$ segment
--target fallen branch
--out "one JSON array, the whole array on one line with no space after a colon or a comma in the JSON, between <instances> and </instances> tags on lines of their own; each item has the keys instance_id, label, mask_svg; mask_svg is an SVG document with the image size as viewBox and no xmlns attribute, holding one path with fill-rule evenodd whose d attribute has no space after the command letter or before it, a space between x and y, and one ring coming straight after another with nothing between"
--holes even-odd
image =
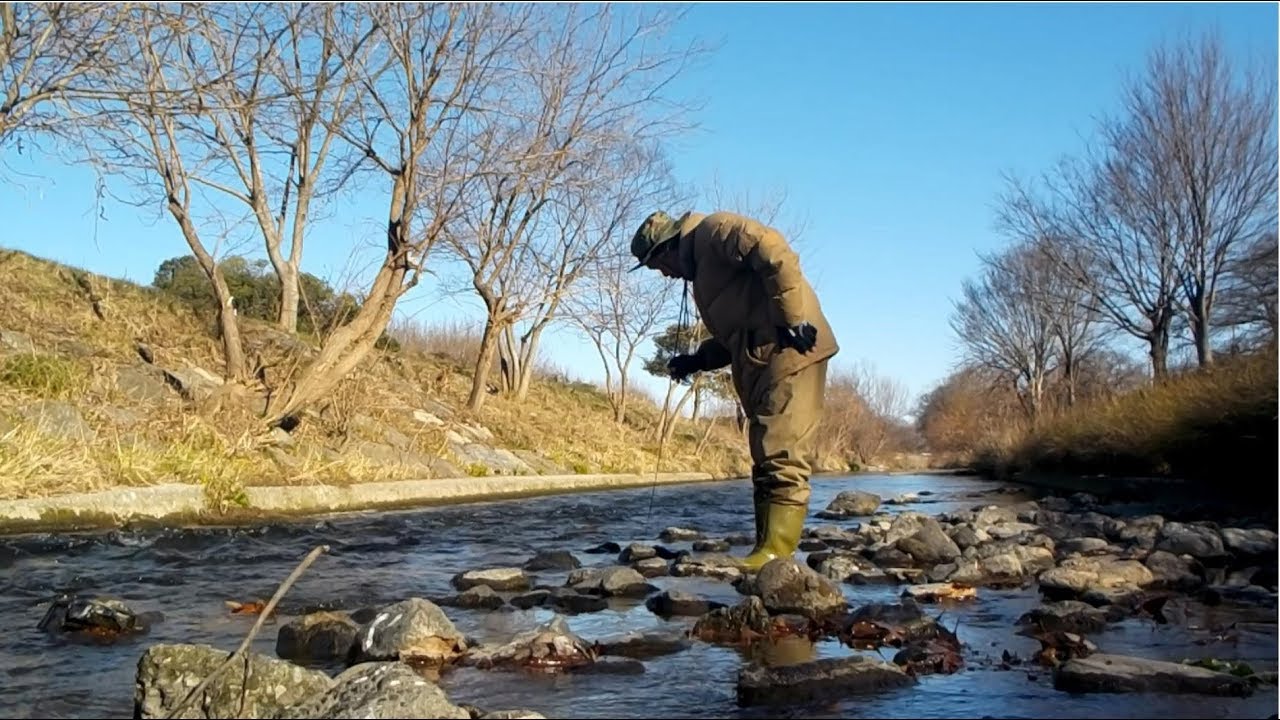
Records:
<instances>
[{"instance_id":1,"label":"fallen branch","mask_svg":"<svg viewBox=\"0 0 1280 720\"><path fill-rule=\"evenodd\" d=\"M243 717L244 706L249 678L249 666L247 650L278 603L302 574L315 560L319 555L329 550L329 546L322 545L316 547L304 558L279 587L258 618L250 632L234 652L176 705L166 716L166 720L174 719L219 676L240 656L246 656L245 672L243 680L238 717Z\"/></svg>"}]
</instances>

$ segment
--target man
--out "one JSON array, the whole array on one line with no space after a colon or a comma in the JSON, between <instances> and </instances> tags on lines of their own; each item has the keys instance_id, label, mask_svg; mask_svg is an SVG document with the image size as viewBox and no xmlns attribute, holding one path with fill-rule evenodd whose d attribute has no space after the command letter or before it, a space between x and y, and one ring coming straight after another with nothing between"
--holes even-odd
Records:
<instances>
[{"instance_id":1,"label":"man","mask_svg":"<svg viewBox=\"0 0 1280 720\"><path fill-rule=\"evenodd\" d=\"M757 544L742 562L752 572L776 557L790 557L797 549L809 503L810 454L822 411L828 362L839 348L814 292L802 274L797 256L779 232L747 217L723 211L707 215L687 213L678 220L659 210L646 218L633 237L631 251L640 266L657 270L667 277L689 280L701 321L711 336L691 355L677 355L667 365L671 376L678 381L692 374L731 366L734 386L749 423Z\"/></svg>"}]
</instances>

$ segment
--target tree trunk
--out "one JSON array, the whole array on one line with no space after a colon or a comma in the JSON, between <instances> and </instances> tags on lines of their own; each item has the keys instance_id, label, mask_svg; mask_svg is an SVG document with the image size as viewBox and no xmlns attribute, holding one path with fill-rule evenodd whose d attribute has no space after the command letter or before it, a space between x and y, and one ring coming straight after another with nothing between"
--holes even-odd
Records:
<instances>
[{"instance_id":1,"label":"tree trunk","mask_svg":"<svg viewBox=\"0 0 1280 720\"><path fill-rule=\"evenodd\" d=\"M1078 373L1077 364L1074 352L1068 351L1064 351L1063 356L1067 395L1066 401L1068 408L1074 407L1076 400L1077 375Z\"/></svg>"},{"instance_id":2,"label":"tree trunk","mask_svg":"<svg viewBox=\"0 0 1280 720\"><path fill-rule=\"evenodd\" d=\"M515 393L521 369L521 360L519 356L514 336L514 329L512 325L505 325L499 336L498 353L501 382L501 392L507 396Z\"/></svg>"},{"instance_id":3,"label":"tree trunk","mask_svg":"<svg viewBox=\"0 0 1280 720\"><path fill-rule=\"evenodd\" d=\"M676 427L680 412L690 398L694 394L695 385L691 385L680 398L670 415L668 421L664 424L661 442L665 444L670 441Z\"/></svg>"},{"instance_id":4,"label":"tree trunk","mask_svg":"<svg viewBox=\"0 0 1280 720\"><path fill-rule=\"evenodd\" d=\"M669 380L667 389L662 407L657 430L657 436L659 439L663 437L671 404L671 400L674 390L675 384L674 380Z\"/></svg>"},{"instance_id":5,"label":"tree trunk","mask_svg":"<svg viewBox=\"0 0 1280 720\"><path fill-rule=\"evenodd\" d=\"M1202 296L1195 300L1191 316L1191 327L1196 347L1197 357L1200 367L1207 367L1213 365L1213 353L1210 338L1209 304L1206 298Z\"/></svg>"},{"instance_id":6,"label":"tree trunk","mask_svg":"<svg viewBox=\"0 0 1280 720\"><path fill-rule=\"evenodd\" d=\"M693 405L691 413L691 422L696 423L699 418L702 401L703 389L701 383L701 376L694 379L694 390Z\"/></svg>"},{"instance_id":7,"label":"tree trunk","mask_svg":"<svg viewBox=\"0 0 1280 720\"><path fill-rule=\"evenodd\" d=\"M515 399L522 403L527 397L534 369L534 361L541 334L545 326L545 323L538 323L522 338L520 352L520 369L516 388Z\"/></svg>"},{"instance_id":8,"label":"tree trunk","mask_svg":"<svg viewBox=\"0 0 1280 720\"><path fill-rule=\"evenodd\" d=\"M487 392L488 378L491 372L493 363L498 347L500 329L495 318L491 313L487 319L475 368L472 385L468 401L468 408L474 412L480 412Z\"/></svg>"},{"instance_id":9,"label":"tree trunk","mask_svg":"<svg viewBox=\"0 0 1280 720\"><path fill-rule=\"evenodd\" d=\"M336 329L322 346L316 358L287 395L272 395L268 405L268 423L273 424L308 404L326 396L338 382L362 362L389 324L397 299L413 284L405 285L408 266L403 253L388 252L387 256L379 270L367 299L350 322Z\"/></svg>"},{"instance_id":10,"label":"tree trunk","mask_svg":"<svg viewBox=\"0 0 1280 720\"><path fill-rule=\"evenodd\" d=\"M1162 328L1153 332L1149 339L1150 348L1149 355L1152 364L1153 378L1156 383L1161 383L1168 377L1167 361L1169 334L1167 324Z\"/></svg>"},{"instance_id":11,"label":"tree trunk","mask_svg":"<svg viewBox=\"0 0 1280 720\"><path fill-rule=\"evenodd\" d=\"M285 263L283 272L277 269L281 285L279 304L278 327L290 333L296 333L299 304L299 290L298 269L290 263ZM318 335L323 329L319 327L314 327Z\"/></svg>"},{"instance_id":12,"label":"tree trunk","mask_svg":"<svg viewBox=\"0 0 1280 720\"><path fill-rule=\"evenodd\" d=\"M713 417L708 423L703 435L695 451L695 455L700 456L702 455L709 440L718 418Z\"/></svg>"},{"instance_id":13,"label":"tree trunk","mask_svg":"<svg viewBox=\"0 0 1280 720\"><path fill-rule=\"evenodd\" d=\"M620 425L625 423L626 413L627 391L627 374L624 368L620 371L618 387L617 401L614 407L615 411L614 421Z\"/></svg>"},{"instance_id":14,"label":"tree trunk","mask_svg":"<svg viewBox=\"0 0 1280 720\"><path fill-rule=\"evenodd\" d=\"M223 275L214 258L206 251L186 210L171 194L169 204L170 213L178 223L183 234L204 272L211 282L218 305L218 320L225 361L224 375L228 381L235 382L245 378L245 360L233 298Z\"/></svg>"}]
</instances>

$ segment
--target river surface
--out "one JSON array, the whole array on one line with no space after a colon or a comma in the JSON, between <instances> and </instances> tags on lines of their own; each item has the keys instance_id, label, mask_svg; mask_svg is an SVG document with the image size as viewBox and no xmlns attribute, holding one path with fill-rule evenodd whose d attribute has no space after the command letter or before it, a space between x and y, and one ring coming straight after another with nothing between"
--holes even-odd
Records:
<instances>
[{"instance_id":1,"label":"river surface","mask_svg":"<svg viewBox=\"0 0 1280 720\"><path fill-rule=\"evenodd\" d=\"M254 650L273 656L279 624L313 609L377 607L411 597L447 597L453 574L478 567L519 566L539 550L571 550L585 566L614 564L617 556L582 552L605 541L655 543L664 526L694 527L711 537L754 532L749 482L737 481L604 492L461 505L391 513L350 514L247 529L216 528L0 538L0 717L131 717L137 659L151 643L203 643L234 650L256 618L230 614L225 601L265 600L309 550L320 543L332 547L300 579L255 642ZM923 676L915 687L775 711L735 705L736 677L746 658L739 651L696 642L684 652L644 661L643 675L542 675L461 669L446 673L440 683L455 703L470 703L487 709L530 708L550 717L984 717L1054 717L1265 718L1277 712L1276 688L1266 685L1248 699L1160 695L1073 695L1053 690L1051 674L1033 664L1002 671L996 666L1004 649L1028 658L1040 647L1036 641L1014 634L1016 617L1041 602L1034 589L980 592L976 601L945 609L944 620L966 645L965 670L949 676ZM1220 607L1189 613L1186 619L1163 625L1134 618L1089 637L1105 652L1177 661L1202 657L1246 660L1258 670L1276 670L1277 642L1275 607L1235 614ZM76 644L35 629L51 598L62 592L118 597L138 612L159 611L165 616L147 635L111 646ZM816 514L841 490L862 489L887 497L928 490L930 503L885 507L935 513L1026 499L975 478L939 475L862 475L815 480L810 511ZM570 628L590 641L635 631L682 630L693 620L661 620L636 600L614 601L607 611L566 617ZM444 608L459 629L478 641L501 642L552 617L550 610L495 612ZM730 604L741 598L730 585L703 578L650 579L657 587L687 589ZM843 585L851 604L895 600L901 587ZM794 653L775 648L765 656L779 662L850 653L835 643L821 643ZM1239 620L1233 641L1215 641L1215 628ZM534 582L563 584L565 572L538 572ZM661 543L676 550L689 543Z\"/></svg>"}]
</instances>

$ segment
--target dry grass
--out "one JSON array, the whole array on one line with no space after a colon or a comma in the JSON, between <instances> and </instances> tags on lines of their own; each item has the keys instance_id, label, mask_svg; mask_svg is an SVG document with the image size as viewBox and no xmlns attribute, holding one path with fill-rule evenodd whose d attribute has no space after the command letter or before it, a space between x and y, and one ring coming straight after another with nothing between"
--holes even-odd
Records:
<instances>
[{"instance_id":1,"label":"dry grass","mask_svg":"<svg viewBox=\"0 0 1280 720\"><path fill-rule=\"evenodd\" d=\"M204 485L214 508L242 503L244 486L254 484L340 484L428 476L424 463L444 458L465 475L481 475L484 469L452 456L445 429L416 419L413 411L441 402L454 409L452 421L489 428L495 436L494 446L532 451L570 473L654 472L657 461L658 410L651 398L633 397L625 424L614 423L608 401L598 387L568 381L563 372L541 363L525 403L492 395L479 418L464 410L478 340L468 327L395 328L400 350L377 350L323 402L307 411L300 426L284 439L266 429L253 409L253 394L227 386L199 402L183 402L176 393L147 403L132 399L115 386L118 367L142 366L137 345L146 344L157 366L174 371L189 366L220 372L221 352L211 322L155 290L85 273L19 252L0 250L0 329L22 332L35 350L0 354L0 500L180 481ZM704 470L723 477L747 472L746 440L722 420L707 437L705 420L695 424L683 421L663 454L662 471ZM91 442L61 440L38 431L22 418L24 409L45 399L74 406L95 434ZM249 356L284 365L316 341L303 336L299 345L264 323L242 319L241 326ZM395 448L405 462L375 461L358 450L370 444Z\"/></svg>"},{"instance_id":2,"label":"dry grass","mask_svg":"<svg viewBox=\"0 0 1280 720\"><path fill-rule=\"evenodd\" d=\"M1118 475L1170 476L1224 482L1234 486L1253 485L1275 492L1277 417L1277 359L1274 350L1254 355L1224 358L1210 370L1188 372L1163 383L1104 402L1081 407L1036 429L1000 459L1007 470L1040 470Z\"/></svg>"}]
</instances>

